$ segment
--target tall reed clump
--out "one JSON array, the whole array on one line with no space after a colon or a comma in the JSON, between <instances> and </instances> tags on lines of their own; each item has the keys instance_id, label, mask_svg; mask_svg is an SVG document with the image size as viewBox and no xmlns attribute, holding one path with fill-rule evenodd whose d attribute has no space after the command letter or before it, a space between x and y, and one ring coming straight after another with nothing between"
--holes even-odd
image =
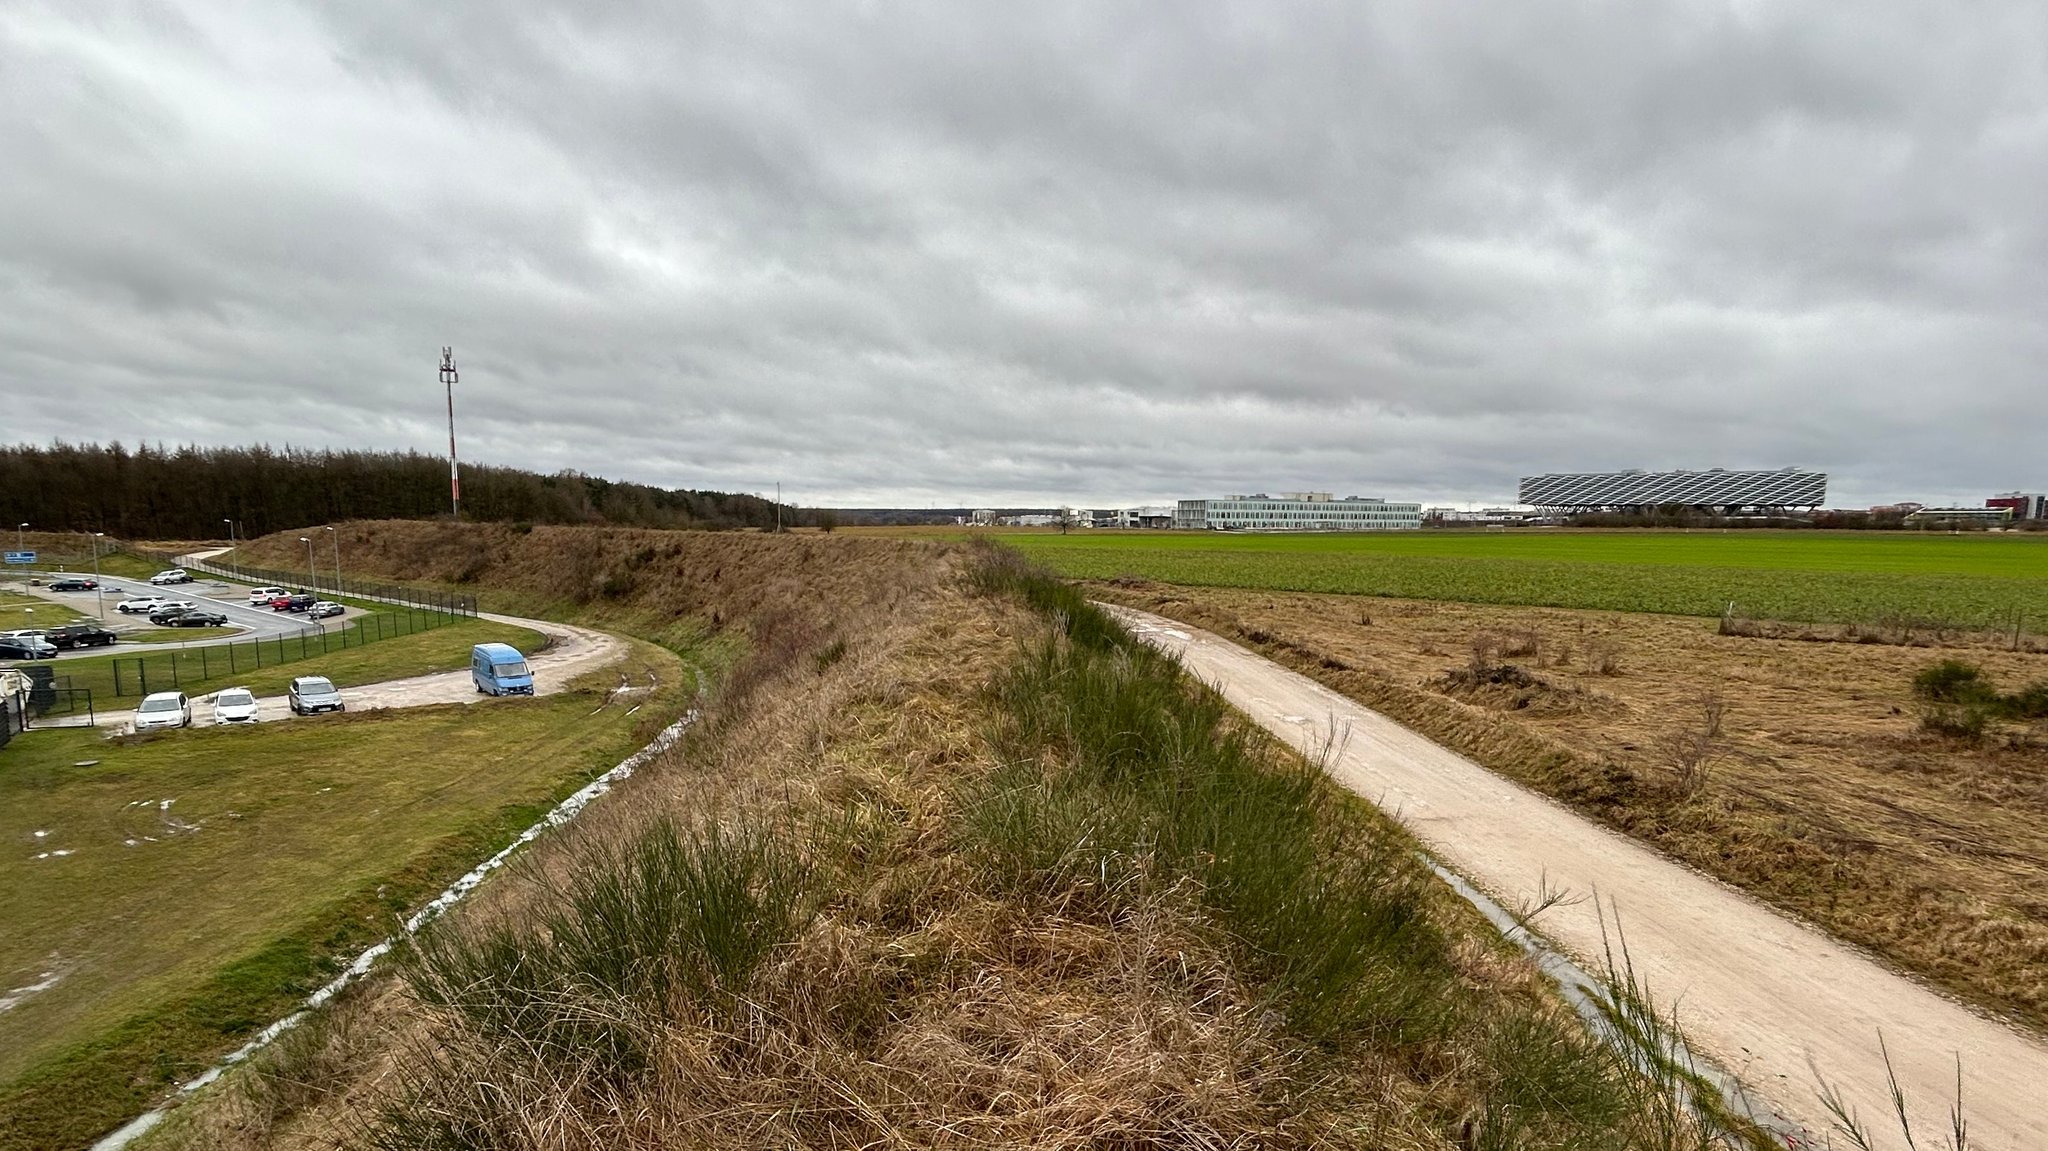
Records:
<instances>
[{"instance_id":1,"label":"tall reed clump","mask_svg":"<svg viewBox=\"0 0 2048 1151\"><path fill-rule=\"evenodd\" d=\"M564 1096L603 1095L648 1066L671 1020L713 1020L736 1009L753 974L775 949L791 942L808 922L807 867L785 843L758 827L685 829L659 820L620 848L597 851L580 865L537 921L474 925L445 919L418 935L400 958L410 988L421 1002L461 1020L465 1026L444 1033L442 1049L415 1062L405 1097L372 1124L366 1142L380 1148L496 1146L509 1124L529 1127L505 1084L545 1085ZM481 1071L509 1070L495 1085Z\"/></svg>"},{"instance_id":2,"label":"tall reed clump","mask_svg":"<svg viewBox=\"0 0 2048 1151\"><path fill-rule=\"evenodd\" d=\"M964 821L969 854L992 885L1016 898L1117 923L1162 890L1191 890L1196 914L1214 921L1231 938L1240 971L1299 1046L1304 1067L1337 1079L1370 1065L1428 1078L1445 1105L1442 1133L1461 1147L1703 1148L1730 1145L1727 1133L1690 1098L1683 1078L1642 1074L1662 1061L1636 1043L1604 1044L1567 1016L1472 984L1458 960L1433 879L1404 835L1331 785L1320 771L1236 720L1219 697L1190 683L1174 661L1137 642L1075 591L991 549L974 579L985 589L1012 594L1054 618L1053 637L1031 649L994 688L995 742L1004 765L968 789Z\"/></svg>"}]
</instances>

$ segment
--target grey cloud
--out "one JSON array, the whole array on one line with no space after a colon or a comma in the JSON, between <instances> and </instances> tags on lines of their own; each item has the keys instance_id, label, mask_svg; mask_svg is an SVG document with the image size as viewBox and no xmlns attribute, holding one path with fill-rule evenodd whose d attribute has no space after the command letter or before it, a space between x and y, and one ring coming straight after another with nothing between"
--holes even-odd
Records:
<instances>
[{"instance_id":1,"label":"grey cloud","mask_svg":"<svg viewBox=\"0 0 2048 1151\"><path fill-rule=\"evenodd\" d=\"M1960 499L2044 481L2026 424L2006 417L2037 392L2047 231L2037 193L2048 168L2048 39L2034 9L1671 3L1633 5L744 5L564 4L18 5L0 15L0 372L9 438L118 438L438 448L438 347L457 346L465 455L687 486L788 491L807 502L1117 502L1263 487L1502 500L1522 472L1578 467L1810 464L1835 471L1837 500Z\"/></svg>"}]
</instances>

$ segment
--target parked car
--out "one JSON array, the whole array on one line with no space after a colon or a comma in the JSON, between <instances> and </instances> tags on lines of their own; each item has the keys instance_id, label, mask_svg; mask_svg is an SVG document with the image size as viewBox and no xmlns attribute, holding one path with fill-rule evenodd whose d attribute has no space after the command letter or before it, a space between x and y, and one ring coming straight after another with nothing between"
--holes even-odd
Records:
<instances>
[{"instance_id":1,"label":"parked car","mask_svg":"<svg viewBox=\"0 0 2048 1151\"><path fill-rule=\"evenodd\" d=\"M232 687L219 690L214 697L214 724L220 725L258 722L258 704L253 694L247 687Z\"/></svg>"},{"instance_id":2,"label":"parked car","mask_svg":"<svg viewBox=\"0 0 2048 1151\"><path fill-rule=\"evenodd\" d=\"M249 606L268 606L278 597L291 595L290 589L273 586L252 588L249 593Z\"/></svg>"},{"instance_id":3,"label":"parked car","mask_svg":"<svg viewBox=\"0 0 2048 1151\"><path fill-rule=\"evenodd\" d=\"M317 597L303 592L275 597L269 602L273 611L301 613L307 611L317 601Z\"/></svg>"},{"instance_id":4,"label":"parked car","mask_svg":"<svg viewBox=\"0 0 2048 1151\"><path fill-rule=\"evenodd\" d=\"M21 659L28 660L57 658L58 650L54 644L39 635L0 635L0 659Z\"/></svg>"},{"instance_id":5,"label":"parked car","mask_svg":"<svg viewBox=\"0 0 2048 1151\"><path fill-rule=\"evenodd\" d=\"M166 602L165 596L145 594L124 599L117 604L117 609L125 614L147 613Z\"/></svg>"},{"instance_id":6,"label":"parked car","mask_svg":"<svg viewBox=\"0 0 2048 1151\"><path fill-rule=\"evenodd\" d=\"M480 693L496 696L511 694L534 695L534 682L531 670L522 653L510 645L498 642L475 644L472 650L472 677L475 688Z\"/></svg>"},{"instance_id":7,"label":"parked car","mask_svg":"<svg viewBox=\"0 0 2048 1151\"><path fill-rule=\"evenodd\" d=\"M307 611L311 618L319 619L342 615L345 610L342 604L323 600L314 602Z\"/></svg>"},{"instance_id":8,"label":"parked car","mask_svg":"<svg viewBox=\"0 0 2048 1151\"><path fill-rule=\"evenodd\" d=\"M185 600L166 600L149 611L148 618L152 623L165 624L172 618L189 611L198 610L199 606L196 602Z\"/></svg>"},{"instance_id":9,"label":"parked car","mask_svg":"<svg viewBox=\"0 0 2048 1151\"><path fill-rule=\"evenodd\" d=\"M59 592L86 591L96 590L99 586L96 580L88 578L65 577L54 580L47 585L49 590Z\"/></svg>"},{"instance_id":10,"label":"parked car","mask_svg":"<svg viewBox=\"0 0 2048 1151\"><path fill-rule=\"evenodd\" d=\"M178 568L157 572L149 578L149 583L160 586L193 582L193 577L183 569Z\"/></svg>"},{"instance_id":11,"label":"parked car","mask_svg":"<svg viewBox=\"0 0 2048 1151\"><path fill-rule=\"evenodd\" d=\"M295 677L290 683L288 693L288 704L295 715L306 715L324 711L346 711L345 704L339 692L328 678L316 676Z\"/></svg>"},{"instance_id":12,"label":"parked car","mask_svg":"<svg viewBox=\"0 0 2048 1151\"><path fill-rule=\"evenodd\" d=\"M68 649L92 646L108 646L117 642L118 637L116 633L97 624L82 622L62 625L51 629L43 637L60 649Z\"/></svg>"},{"instance_id":13,"label":"parked car","mask_svg":"<svg viewBox=\"0 0 2048 1151\"><path fill-rule=\"evenodd\" d=\"M181 692L157 692L146 696L135 712L133 724L137 732L164 727L190 727L192 718L192 711L189 699Z\"/></svg>"},{"instance_id":14,"label":"parked car","mask_svg":"<svg viewBox=\"0 0 2048 1151\"><path fill-rule=\"evenodd\" d=\"M227 617L222 613L199 608L179 612L163 621L166 626L179 627L219 627L227 625Z\"/></svg>"}]
</instances>

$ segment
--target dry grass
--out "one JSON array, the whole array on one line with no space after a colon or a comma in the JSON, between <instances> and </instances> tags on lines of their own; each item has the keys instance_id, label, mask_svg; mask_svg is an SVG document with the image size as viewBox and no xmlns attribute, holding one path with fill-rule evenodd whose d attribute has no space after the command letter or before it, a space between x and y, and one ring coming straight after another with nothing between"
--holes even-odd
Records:
<instances>
[{"instance_id":1,"label":"dry grass","mask_svg":"<svg viewBox=\"0 0 2048 1151\"><path fill-rule=\"evenodd\" d=\"M1963 997L2039 1028L2048 1023L2048 729L2007 723L1981 741L1954 741L1923 731L1910 681L1940 653L1893 645L1812 643L1717 634L1715 621L1650 615L1373 600L1367 617L1350 597L1171 587L1091 585L1090 594L1169 615L1241 640L1444 743L1935 981ZM1525 685L1471 682L1474 637L1495 669L1505 660L1498 637L1526 633ZM2003 684L2048 680L2048 658L1977 647L1968 656Z\"/></svg>"},{"instance_id":2,"label":"dry grass","mask_svg":"<svg viewBox=\"0 0 2048 1151\"><path fill-rule=\"evenodd\" d=\"M483 986L448 982L430 957L372 985L332 1024L239 1078L253 1081L190 1107L151 1147L471 1147L539 1148L982 1147L1509 1147L1527 1112L1551 1115L1560 1084L1611 1119L1601 1080L1557 1079L1597 1051L1533 969L1443 890L1419 888L1450 967L1439 1031L1318 1047L1291 1031L1288 1013L1248 970L1245 950L1190 883L1166 873L1105 904L1085 882L1022 896L1003 889L965 847L964 807L1000 769L990 686L1048 634L1044 620L960 588L945 553L923 552L929 571L895 594L869 592L832 618L754 612L750 652L690 737L443 922L454 947L507 938L537 957L569 936L559 917L581 883L658 827L766 829L799 861L800 891L779 942L758 964L681 995L602 995L569 985L540 1008L560 1023L621 1041L575 1045L479 1025Z\"/></svg>"}]
</instances>

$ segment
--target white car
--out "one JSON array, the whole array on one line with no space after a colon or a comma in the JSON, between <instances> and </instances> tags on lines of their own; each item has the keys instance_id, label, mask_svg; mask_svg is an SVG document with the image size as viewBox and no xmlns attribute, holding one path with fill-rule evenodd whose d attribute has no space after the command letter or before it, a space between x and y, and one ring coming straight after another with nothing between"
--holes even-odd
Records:
<instances>
[{"instance_id":1,"label":"white car","mask_svg":"<svg viewBox=\"0 0 2048 1151\"><path fill-rule=\"evenodd\" d=\"M125 614L148 613L165 602L165 597L158 595L141 595L122 600L117 605L117 610Z\"/></svg>"},{"instance_id":2,"label":"white car","mask_svg":"<svg viewBox=\"0 0 2048 1151\"><path fill-rule=\"evenodd\" d=\"M177 584L193 582L193 578L183 569L170 569L156 573L148 578L151 585L162 585Z\"/></svg>"},{"instance_id":3,"label":"white car","mask_svg":"<svg viewBox=\"0 0 2048 1151\"><path fill-rule=\"evenodd\" d=\"M345 611L344 606L335 602L322 600L314 602L308 610L309 618L319 619L343 615Z\"/></svg>"},{"instance_id":4,"label":"white car","mask_svg":"<svg viewBox=\"0 0 2048 1151\"><path fill-rule=\"evenodd\" d=\"M292 594L288 589L281 587L258 587L250 590L248 601L251 606L259 606L268 607L275 598Z\"/></svg>"},{"instance_id":5,"label":"white car","mask_svg":"<svg viewBox=\"0 0 2048 1151\"><path fill-rule=\"evenodd\" d=\"M192 711L189 699L181 692L160 692L146 696L136 711L133 719L134 729L138 732L165 727L189 727L192 719Z\"/></svg>"},{"instance_id":6,"label":"white car","mask_svg":"<svg viewBox=\"0 0 2048 1151\"><path fill-rule=\"evenodd\" d=\"M220 725L258 722L258 704L253 694L247 687L231 687L219 691L214 698L214 724Z\"/></svg>"}]
</instances>

